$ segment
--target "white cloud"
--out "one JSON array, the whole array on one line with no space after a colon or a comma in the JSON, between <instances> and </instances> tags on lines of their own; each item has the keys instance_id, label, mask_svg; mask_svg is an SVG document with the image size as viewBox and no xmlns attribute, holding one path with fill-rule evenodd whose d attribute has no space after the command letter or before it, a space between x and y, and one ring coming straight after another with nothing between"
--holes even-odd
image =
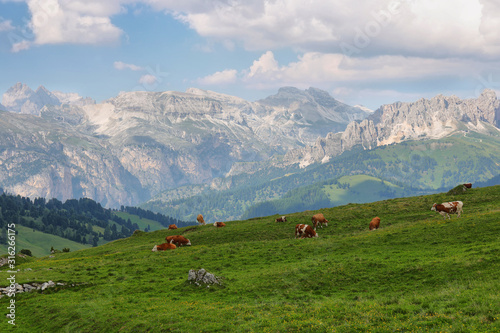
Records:
<instances>
[{"instance_id":1,"label":"white cloud","mask_svg":"<svg viewBox=\"0 0 500 333\"><path fill-rule=\"evenodd\" d=\"M70 43L91 44L117 42L123 32L111 22L111 17L124 12L127 6L145 4L158 11L162 11L185 23L200 35L221 42L231 50L237 42L252 50L272 50L291 47L300 52L344 53L346 45L356 52L348 54L364 57L387 54L399 54L407 56L449 57L462 56L490 58L500 55L500 36L497 32L500 27L500 5L497 0L375 0L368 2L364 0L308 0L243 1L239 0L188 0L184 1L164 0L26 0L32 15L31 27L36 36L35 42L39 44L58 43Z\"/></svg>"},{"instance_id":2,"label":"white cloud","mask_svg":"<svg viewBox=\"0 0 500 333\"><path fill-rule=\"evenodd\" d=\"M312 52L299 56L298 61L280 66L276 61L272 52L268 51L252 64L245 72L244 81L261 85L266 83L280 86L290 84L315 84L345 82L378 82L386 80L414 80L423 78L447 76L452 75L457 76L477 73L487 68L488 64L471 60L449 59L430 59L418 57L390 56L376 56L367 58L353 57L348 57L341 54L336 54Z\"/></svg>"},{"instance_id":3,"label":"white cloud","mask_svg":"<svg viewBox=\"0 0 500 333\"><path fill-rule=\"evenodd\" d=\"M129 69L133 71L139 71L144 69L145 68L132 64L128 64L121 61L115 61L114 64L113 63L115 69L120 70Z\"/></svg>"},{"instance_id":4,"label":"white cloud","mask_svg":"<svg viewBox=\"0 0 500 333\"><path fill-rule=\"evenodd\" d=\"M217 85L235 83L237 80L237 70L232 69L230 70L226 70L217 72L211 75L201 78L197 80L198 83L204 85Z\"/></svg>"},{"instance_id":5,"label":"white cloud","mask_svg":"<svg viewBox=\"0 0 500 333\"><path fill-rule=\"evenodd\" d=\"M31 42L27 41L28 40L23 40L23 41L16 43L13 44L11 50L11 52L16 53L25 50L29 49L31 46Z\"/></svg>"},{"instance_id":6,"label":"white cloud","mask_svg":"<svg viewBox=\"0 0 500 333\"><path fill-rule=\"evenodd\" d=\"M147 86L151 86L157 83L158 83L158 79L156 76L149 74L148 74L141 76L141 78L139 80L139 84Z\"/></svg>"},{"instance_id":7,"label":"white cloud","mask_svg":"<svg viewBox=\"0 0 500 333\"><path fill-rule=\"evenodd\" d=\"M177 17L203 36L223 40L233 40L242 42L247 49L256 50L292 47L307 52L326 52L335 53L342 52L341 43L356 46L359 51L356 55L399 54L414 56L428 54L434 57L465 55L480 55L487 57L500 54L500 34L497 34L500 14L500 6L496 0L376 0L368 2L364 0L354 0L347 2L342 0L322 1L283 0L269 1L260 0L248 2L222 1L213 1L211 6L201 6L202 10L195 10L191 0L184 10L177 6ZM163 3L165 9L171 2L157 0L156 5Z\"/></svg>"},{"instance_id":8,"label":"white cloud","mask_svg":"<svg viewBox=\"0 0 500 333\"><path fill-rule=\"evenodd\" d=\"M3 32L12 30L15 28L12 25L12 21L10 20L4 20L4 19L0 17L0 32Z\"/></svg>"},{"instance_id":9,"label":"white cloud","mask_svg":"<svg viewBox=\"0 0 500 333\"><path fill-rule=\"evenodd\" d=\"M40 45L45 44L58 44L63 43L86 44L96 44L113 43L117 42L122 34L121 30L112 24L109 16L120 11L119 1L86 1L86 2L63 0L28 0L28 6L32 16L30 26L35 36L35 43Z\"/></svg>"}]
</instances>

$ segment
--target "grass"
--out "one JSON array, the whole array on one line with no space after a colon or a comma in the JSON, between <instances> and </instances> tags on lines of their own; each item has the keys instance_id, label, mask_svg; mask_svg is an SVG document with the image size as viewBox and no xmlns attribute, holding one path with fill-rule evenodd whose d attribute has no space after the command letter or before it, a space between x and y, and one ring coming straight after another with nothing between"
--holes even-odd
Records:
<instances>
[{"instance_id":1,"label":"grass","mask_svg":"<svg viewBox=\"0 0 500 333\"><path fill-rule=\"evenodd\" d=\"M152 232L153 231L163 229L165 228L161 223L156 221L145 218L140 218L139 216L130 214L125 212L115 212L112 214L114 214L123 219L126 220L130 219L132 223L137 223L137 226L138 224L140 230L143 230L149 226Z\"/></svg>"},{"instance_id":2,"label":"grass","mask_svg":"<svg viewBox=\"0 0 500 333\"><path fill-rule=\"evenodd\" d=\"M323 190L327 195L333 204L344 204L350 202L369 202L377 200L380 196L380 192L389 190L394 192L394 196L400 196L404 193L402 188L389 182L385 182L380 179L371 176L363 175L355 175L351 176L345 176L338 179L338 182L342 184L349 184L349 188L342 188L338 185L324 185Z\"/></svg>"},{"instance_id":3,"label":"grass","mask_svg":"<svg viewBox=\"0 0 500 333\"><path fill-rule=\"evenodd\" d=\"M33 256L40 257L49 255L51 247L55 249L61 250L64 248L68 248L73 251L89 248L92 245L86 245L63 238L58 236L45 233L17 224L15 230L19 231L17 236L16 234L16 250L27 249L31 250ZM7 254L7 247L3 245L0 249L0 255Z\"/></svg>"},{"instance_id":4,"label":"grass","mask_svg":"<svg viewBox=\"0 0 500 333\"><path fill-rule=\"evenodd\" d=\"M500 186L470 190L455 196L445 194L388 200L366 204L355 204L320 210L330 222L328 227L318 229L319 237L314 239L294 239L293 232L296 223L310 223L311 211L288 215L288 223L274 223L276 216L229 222L225 228L215 228L211 225L150 232L111 242L99 247L41 258L19 264L16 280L21 283L51 280L79 284L73 287L59 287L41 292L16 295L16 330L20 332L327 332L500 332ZM203 268L224 278L222 286L198 287L187 282L188 270ZM464 214L447 221L430 209L433 203L459 199L464 202ZM165 252L151 252L152 245L162 243L165 237L174 234L184 234L194 245ZM368 231L368 224L373 216L381 217L381 228L376 231ZM0 332L12 330L5 317L0 323ZM6 309L8 298L0 298L0 307ZM1 281L6 281L7 272L1 271Z\"/></svg>"}]
</instances>

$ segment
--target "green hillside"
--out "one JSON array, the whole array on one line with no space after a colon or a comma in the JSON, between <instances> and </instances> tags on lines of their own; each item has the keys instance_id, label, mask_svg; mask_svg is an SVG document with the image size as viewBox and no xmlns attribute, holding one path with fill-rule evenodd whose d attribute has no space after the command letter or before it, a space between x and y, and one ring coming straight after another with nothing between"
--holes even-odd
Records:
<instances>
[{"instance_id":1,"label":"green hillside","mask_svg":"<svg viewBox=\"0 0 500 333\"><path fill-rule=\"evenodd\" d=\"M116 215L125 220L126 220L130 219L132 223L138 225L139 229L143 230L149 227L150 230L153 231L162 229L166 228L160 222L145 218L142 218L136 215L131 214L124 212L115 212Z\"/></svg>"},{"instance_id":2,"label":"green hillside","mask_svg":"<svg viewBox=\"0 0 500 333\"><path fill-rule=\"evenodd\" d=\"M365 175L382 179L400 187L387 190L382 198L391 198L433 193L466 182L484 182L500 174L500 137L469 132L466 136L462 133L437 140L410 141L367 150L357 147L331 159L328 163L311 165L303 170L296 165L284 167L278 162L276 167L266 166L259 171L249 174L242 174L220 179L221 188L228 190L215 191L211 189L191 191L187 190L182 193L194 193L191 197L180 199L165 199L179 196L162 194L141 205L142 208L158 212L188 221L194 221L198 213L202 212L207 221L224 221L228 219L243 219L249 216L262 216L262 214L250 214L247 209L260 211L264 208L272 209L267 201L303 197L305 187L318 185L344 176ZM340 205L346 202L365 202L378 199L376 195L368 199L366 191L350 192L347 199L338 201ZM307 197L307 206L321 207L330 200L317 192L312 193L313 197ZM285 211L299 211L301 206L297 205ZM281 210L271 210L271 215ZM283 206L280 202L279 209Z\"/></svg>"},{"instance_id":3,"label":"green hillside","mask_svg":"<svg viewBox=\"0 0 500 333\"><path fill-rule=\"evenodd\" d=\"M500 332L500 186L484 188L474 188L456 196L444 194L394 199L364 204L353 204L320 210L330 222L328 227L318 229L319 237L312 239L294 239L294 226L298 223L309 223L314 210L288 215L287 223L274 223L275 216L228 222L225 228L215 228L210 225L144 233L86 250L56 254L55 258L44 257L20 264L16 279L18 283L53 281L71 284L39 292L16 294L16 331L23 332L405 332ZM223 278L223 285L209 287L192 285L187 282L188 270L202 268ZM464 215L446 220L430 209L433 203L460 199L464 204ZM164 252L150 252L153 245L162 243L165 236L183 233L194 245ZM368 231L368 224L375 215L381 217L381 228L376 231ZM1 332L14 331L4 317L0 327ZM7 309L9 298L0 298L0 307ZM4 287L8 274L5 268L1 272Z\"/></svg>"},{"instance_id":4,"label":"green hillside","mask_svg":"<svg viewBox=\"0 0 500 333\"><path fill-rule=\"evenodd\" d=\"M408 188L393 184L375 177L364 175L353 175L351 176L346 176L331 180L319 182L315 184L294 189L285 194L282 198L268 201L249 207L242 216L242 219L246 219L275 214L287 214L299 211L344 205L350 203L361 203L372 202L378 200L407 196L410 192ZM419 190L414 190L412 194L419 193Z\"/></svg>"},{"instance_id":5,"label":"green hillside","mask_svg":"<svg viewBox=\"0 0 500 333\"><path fill-rule=\"evenodd\" d=\"M68 248L73 251L84 249L91 247L90 244L85 245L58 236L45 233L21 225L17 225L15 229L19 232L16 238L16 247L18 251L22 249L29 249L32 253L33 256L39 257L49 255L51 247L55 249L61 250L64 248ZM0 249L0 255L7 254L7 246L3 245Z\"/></svg>"},{"instance_id":6,"label":"green hillside","mask_svg":"<svg viewBox=\"0 0 500 333\"><path fill-rule=\"evenodd\" d=\"M30 250L34 256L48 255L52 246L56 249L68 248L73 249L83 249L88 247L101 245L113 240L130 236L136 230L158 230L173 224L180 226L188 226L198 223L188 223L156 213L135 207L124 207L119 211L104 208L98 203L88 198L72 199L67 200L63 203L57 199L48 200L41 198L30 199L30 198L0 193L0 244L7 245L8 241L7 229L9 225L13 225L16 232L23 231L18 240L18 247ZM0 254L7 254L7 247L0 248ZM24 232L28 229L32 232Z\"/></svg>"},{"instance_id":7,"label":"green hillside","mask_svg":"<svg viewBox=\"0 0 500 333\"><path fill-rule=\"evenodd\" d=\"M333 205L340 205L350 203L363 203L376 201L382 198L388 198L401 197L405 190L400 186L382 180L371 176L361 175L355 175L353 176L345 176L338 179L336 184L326 185L323 187L323 191L327 194Z\"/></svg>"}]
</instances>

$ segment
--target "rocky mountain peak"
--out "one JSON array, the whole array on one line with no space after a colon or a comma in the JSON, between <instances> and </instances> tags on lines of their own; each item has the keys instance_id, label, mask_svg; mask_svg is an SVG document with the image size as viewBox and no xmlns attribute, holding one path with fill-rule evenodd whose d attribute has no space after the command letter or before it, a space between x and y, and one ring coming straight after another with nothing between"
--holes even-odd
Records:
<instances>
[{"instance_id":1,"label":"rocky mountain peak","mask_svg":"<svg viewBox=\"0 0 500 333\"><path fill-rule=\"evenodd\" d=\"M476 131L486 134L494 133L498 134L498 130L500 115L500 102L497 98L495 92L491 90L486 90L476 98L463 100L456 96L450 96L438 95L430 99L423 98L413 102L398 102L382 106L364 120L351 122L343 133L335 136L329 135L316 142L313 146L289 152L285 160L290 161L291 164L298 163L303 166L322 161L360 144L364 149L371 149L375 147L411 140L432 139L438 139L460 131L469 130Z\"/></svg>"},{"instance_id":2,"label":"rocky mountain peak","mask_svg":"<svg viewBox=\"0 0 500 333\"><path fill-rule=\"evenodd\" d=\"M58 106L62 104L72 104L81 106L94 103L96 102L89 98L83 98L77 94L73 93L66 94L61 92L51 92L41 84L34 92L28 85L21 83L16 83L3 94L2 103L7 111L26 114L40 115L44 106Z\"/></svg>"},{"instance_id":3,"label":"rocky mountain peak","mask_svg":"<svg viewBox=\"0 0 500 333\"><path fill-rule=\"evenodd\" d=\"M2 103L7 110L15 112L21 113L23 104L27 102L35 93L30 87L25 84L18 82L10 88L3 94L2 99Z\"/></svg>"}]
</instances>

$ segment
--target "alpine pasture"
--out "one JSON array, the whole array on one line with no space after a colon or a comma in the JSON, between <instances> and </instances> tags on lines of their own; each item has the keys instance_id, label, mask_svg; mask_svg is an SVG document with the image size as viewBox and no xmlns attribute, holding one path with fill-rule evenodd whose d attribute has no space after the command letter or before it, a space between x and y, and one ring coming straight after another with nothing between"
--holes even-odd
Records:
<instances>
[{"instance_id":1,"label":"alpine pasture","mask_svg":"<svg viewBox=\"0 0 500 333\"><path fill-rule=\"evenodd\" d=\"M395 199L364 204L354 204L287 215L287 222L274 222L282 214L248 220L227 222L225 228L214 228L213 221L207 221L207 225L140 233L93 248L24 260L17 264L16 283L55 281L67 284L53 288L16 295L15 328L3 314L0 324L0 331L36 332L500 332L500 187L473 188L456 195L442 194ZM294 228L297 223L310 224L314 213L322 213L329 222L327 227L318 228L319 238L294 239ZM200 286L188 283L188 270L201 268L223 278L222 285ZM458 200L464 203L462 216L445 220L431 209L433 203ZM166 251L152 252L153 246L164 243L166 236L177 234L190 238L192 245ZM369 231L369 223L377 215L381 220L379 230ZM1 268L1 286L6 287L9 274L6 267ZM6 314L10 298L2 297L0 304Z\"/></svg>"}]
</instances>

